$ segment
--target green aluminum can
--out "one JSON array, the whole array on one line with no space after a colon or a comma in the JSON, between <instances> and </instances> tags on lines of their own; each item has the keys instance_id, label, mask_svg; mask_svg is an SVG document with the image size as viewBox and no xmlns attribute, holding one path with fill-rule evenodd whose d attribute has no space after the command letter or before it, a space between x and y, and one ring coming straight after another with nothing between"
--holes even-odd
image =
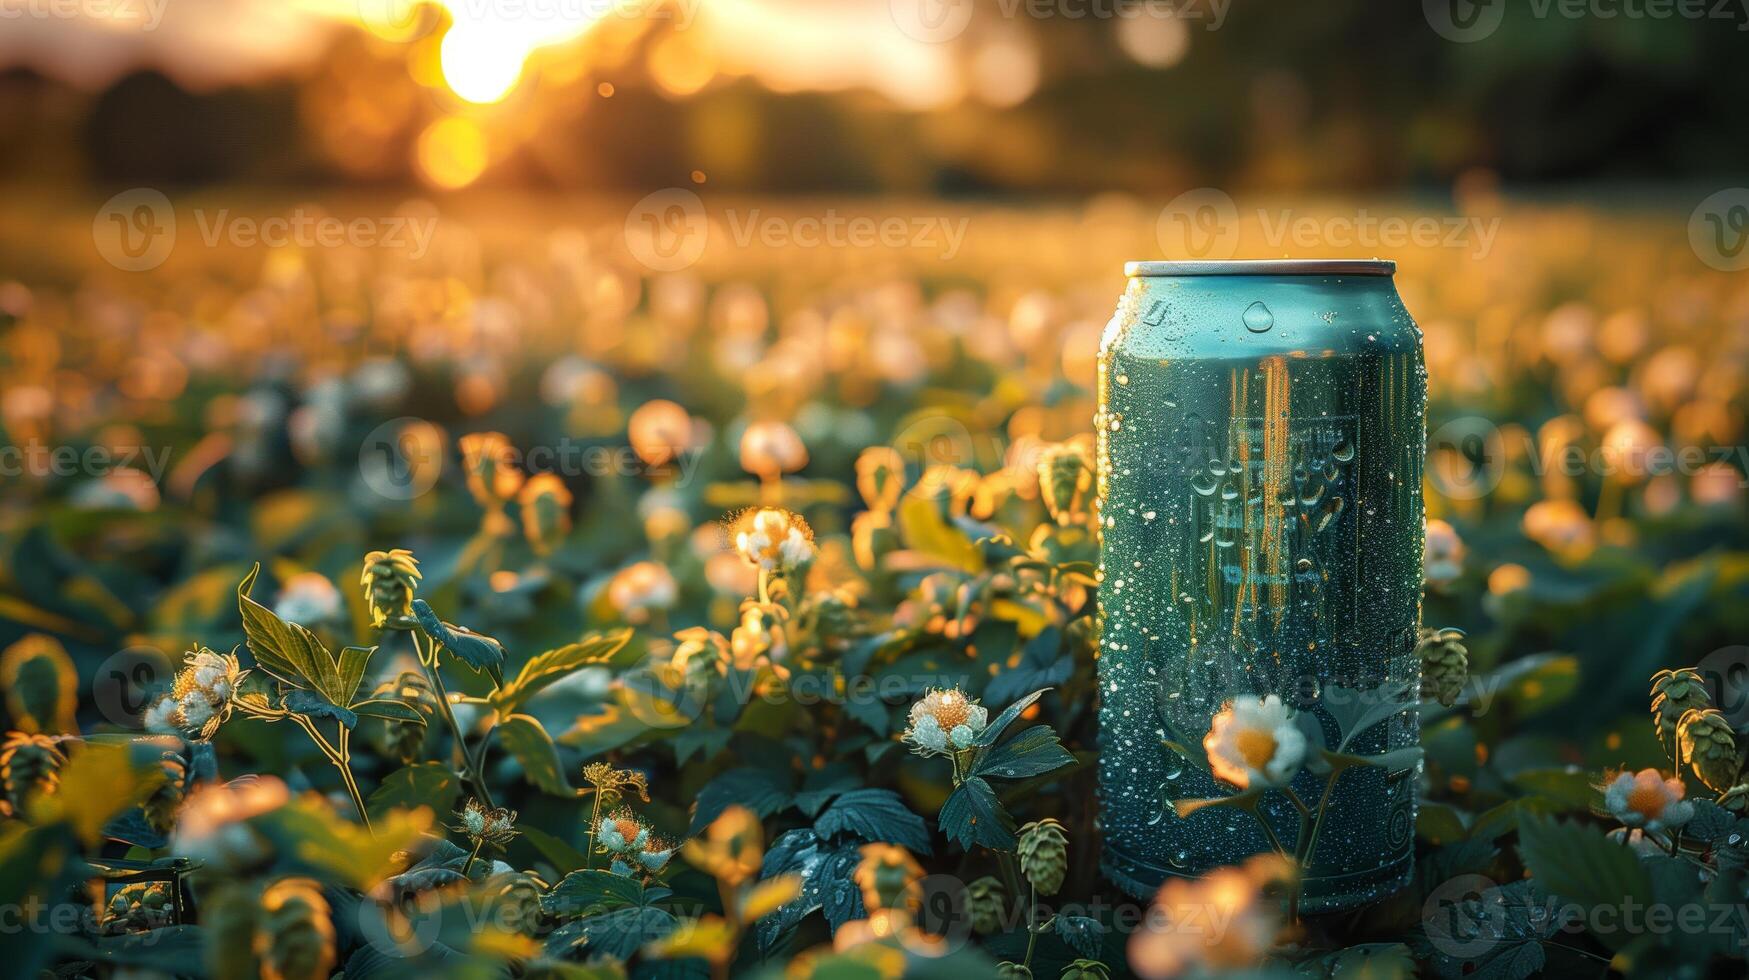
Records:
<instances>
[{"instance_id":1,"label":"green aluminum can","mask_svg":"<svg viewBox=\"0 0 1749 980\"><path fill-rule=\"evenodd\" d=\"M1273 848L1257 819L1234 807L1213 806L1180 818L1173 802L1227 795L1235 790L1167 745L1202 741L1215 714L1236 697L1278 695L1334 747L1340 730L1332 699L1416 690L1424 525L1425 375L1420 333L1394 288L1392 261L1141 262L1126 266L1127 288L1101 342L1096 423L1102 544L1099 661L1103 870L1137 897L1149 895L1170 875L1192 876ZM1357 907L1400 888L1411 874L1416 770L1368 766L1344 771L1304 875L1303 911L1320 912ZM1419 744L1419 715L1407 706L1348 745L1350 754L1378 754ZM1290 851L1299 833L1299 813L1285 792L1264 792L1258 811ZM1324 778L1303 769L1291 786L1315 805Z\"/></svg>"}]
</instances>

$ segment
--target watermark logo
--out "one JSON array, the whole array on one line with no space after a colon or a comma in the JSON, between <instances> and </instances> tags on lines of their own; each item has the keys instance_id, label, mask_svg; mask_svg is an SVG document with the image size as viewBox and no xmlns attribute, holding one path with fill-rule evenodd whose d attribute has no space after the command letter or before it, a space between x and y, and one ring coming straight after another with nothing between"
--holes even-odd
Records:
<instances>
[{"instance_id":1,"label":"watermark logo","mask_svg":"<svg viewBox=\"0 0 1749 980\"><path fill-rule=\"evenodd\" d=\"M1714 705L1731 725L1738 728L1749 722L1749 646L1734 645L1713 651L1700 660L1695 668L1705 682Z\"/></svg>"},{"instance_id":2,"label":"watermark logo","mask_svg":"<svg viewBox=\"0 0 1749 980\"><path fill-rule=\"evenodd\" d=\"M404 417L388 421L376 427L366 436L359 449L359 470L364 483L379 496L392 501L409 501L422 496L434 486L441 475L443 467L444 440L440 431L431 423L415 418Z\"/></svg>"},{"instance_id":3,"label":"watermark logo","mask_svg":"<svg viewBox=\"0 0 1749 980\"><path fill-rule=\"evenodd\" d=\"M1468 960L1491 950L1505 934L1507 923L1507 909L1497 883L1481 874L1466 874L1449 879L1430 891L1423 903L1423 927L1430 944L1440 952L1457 960Z\"/></svg>"},{"instance_id":4,"label":"watermark logo","mask_svg":"<svg viewBox=\"0 0 1749 980\"><path fill-rule=\"evenodd\" d=\"M239 249L296 247L304 249L353 247L402 250L415 260L425 257L436 235L437 215L339 218L300 206L287 213L262 217L234 214L229 208L192 210L199 243L208 249L226 246ZM100 256L116 268L130 272L148 272L164 264L178 243L178 216L172 201L162 192L153 188L136 188L113 196L97 211L92 228L93 242Z\"/></svg>"},{"instance_id":5,"label":"watermark logo","mask_svg":"<svg viewBox=\"0 0 1749 980\"><path fill-rule=\"evenodd\" d=\"M167 689L175 668L170 658L160 649L149 646L132 646L111 655L99 666L92 679L92 700L104 720L123 728L140 730L143 726L144 713L160 691Z\"/></svg>"},{"instance_id":6,"label":"watermark logo","mask_svg":"<svg viewBox=\"0 0 1749 980\"><path fill-rule=\"evenodd\" d=\"M175 245L177 230L176 214L168 196L154 188L135 188L120 193L109 199L98 211L92 226L93 241L100 256L115 268L130 272L150 271L162 265L168 258Z\"/></svg>"},{"instance_id":7,"label":"watermark logo","mask_svg":"<svg viewBox=\"0 0 1749 980\"><path fill-rule=\"evenodd\" d=\"M1712 20L1733 22L1738 31L1749 30L1749 3L1741 0L1529 0L1515 9L1514 16L1526 15L1536 20L1550 19L1646 22L1680 20L1697 21ZM1496 33L1506 17L1506 0L1423 0L1423 13L1428 24L1439 36L1456 43L1471 43L1487 39Z\"/></svg>"},{"instance_id":8,"label":"watermark logo","mask_svg":"<svg viewBox=\"0 0 1749 980\"><path fill-rule=\"evenodd\" d=\"M1175 260L1219 261L1232 258L1237 251L1240 235L1238 208L1232 197L1218 188L1200 188L1179 194L1160 213L1156 226L1157 239L1164 255Z\"/></svg>"},{"instance_id":9,"label":"watermark logo","mask_svg":"<svg viewBox=\"0 0 1749 980\"><path fill-rule=\"evenodd\" d=\"M1454 500L1474 500L1489 494L1498 486L1505 472L1506 456L1504 441L1497 426L1485 418L1470 415L1447 422L1428 437L1429 474L1434 487L1446 498Z\"/></svg>"},{"instance_id":10,"label":"watermark logo","mask_svg":"<svg viewBox=\"0 0 1749 980\"><path fill-rule=\"evenodd\" d=\"M1739 271L1749 267L1749 188L1736 187L1718 191L1702 201L1691 214L1688 226L1689 242L1695 254L1708 266L1721 271Z\"/></svg>"},{"instance_id":11,"label":"watermark logo","mask_svg":"<svg viewBox=\"0 0 1749 980\"><path fill-rule=\"evenodd\" d=\"M964 244L971 219L944 215L885 216L850 214L831 207L816 213L781 213L757 207L724 209L720 222L712 218L698 194L682 188L670 188L644 197L629 212L624 225L624 241L633 258L654 272L675 272L698 263L716 233L727 233L729 244L736 248L831 250L920 250L945 261L955 257Z\"/></svg>"},{"instance_id":12,"label":"watermark logo","mask_svg":"<svg viewBox=\"0 0 1749 980\"><path fill-rule=\"evenodd\" d=\"M635 259L652 271L675 272L692 266L702 257L710 238L710 223L702 199L694 192L681 188L670 188L647 195L634 205L624 222L625 243Z\"/></svg>"},{"instance_id":13,"label":"watermark logo","mask_svg":"<svg viewBox=\"0 0 1749 980\"><path fill-rule=\"evenodd\" d=\"M917 41L936 44L949 42L961 36L966 31L973 17L973 0L889 0L889 9L894 23L903 34Z\"/></svg>"},{"instance_id":14,"label":"watermark logo","mask_svg":"<svg viewBox=\"0 0 1749 980\"><path fill-rule=\"evenodd\" d=\"M1505 0L1423 0L1423 11L1426 21L1434 31L1447 40L1457 43L1471 43L1483 40L1494 34L1504 20L1505 12Z\"/></svg>"}]
</instances>

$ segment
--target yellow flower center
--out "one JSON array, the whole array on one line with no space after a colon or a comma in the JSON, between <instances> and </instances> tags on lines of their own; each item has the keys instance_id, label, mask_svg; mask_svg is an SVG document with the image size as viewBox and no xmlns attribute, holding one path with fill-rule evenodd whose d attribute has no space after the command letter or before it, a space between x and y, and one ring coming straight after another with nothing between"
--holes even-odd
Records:
<instances>
[{"instance_id":1,"label":"yellow flower center","mask_svg":"<svg viewBox=\"0 0 1749 980\"><path fill-rule=\"evenodd\" d=\"M1235 736L1235 746L1249 768L1261 771L1266 767L1275 754L1277 744L1274 734L1268 730L1251 728L1242 730Z\"/></svg>"},{"instance_id":2,"label":"yellow flower center","mask_svg":"<svg viewBox=\"0 0 1749 980\"><path fill-rule=\"evenodd\" d=\"M615 821L615 825L618 832L625 840L629 842L635 839L640 831L640 827L634 820L622 818Z\"/></svg>"},{"instance_id":3,"label":"yellow flower center","mask_svg":"<svg viewBox=\"0 0 1749 980\"><path fill-rule=\"evenodd\" d=\"M966 724L969 719L969 703L963 696L950 692L941 696L932 713L943 732L949 732L961 724Z\"/></svg>"},{"instance_id":4,"label":"yellow flower center","mask_svg":"<svg viewBox=\"0 0 1749 980\"><path fill-rule=\"evenodd\" d=\"M1649 820L1660 819L1669 799L1661 786L1637 782L1634 789L1630 791L1627 800L1628 808L1640 814Z\"/></svg>"}]
</instances>

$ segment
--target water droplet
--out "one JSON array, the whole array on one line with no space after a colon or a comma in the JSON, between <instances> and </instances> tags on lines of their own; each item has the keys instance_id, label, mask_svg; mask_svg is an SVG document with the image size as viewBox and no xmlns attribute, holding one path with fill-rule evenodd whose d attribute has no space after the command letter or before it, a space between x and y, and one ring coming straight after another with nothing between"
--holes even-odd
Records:
<instances>
[{"instance_id":1,"label":"water droplet","mask_svg":"<svg viewBox=\"0 0 1749 980\"><path fill-rule=\"evenodd\" d=\"M1273 314L1263 302L1257 301L1248 306L1242 315L1242 319L1247 329L1255 333L1263 333L1271 329L1274 323Z\"/></svg>"}]
</instances>

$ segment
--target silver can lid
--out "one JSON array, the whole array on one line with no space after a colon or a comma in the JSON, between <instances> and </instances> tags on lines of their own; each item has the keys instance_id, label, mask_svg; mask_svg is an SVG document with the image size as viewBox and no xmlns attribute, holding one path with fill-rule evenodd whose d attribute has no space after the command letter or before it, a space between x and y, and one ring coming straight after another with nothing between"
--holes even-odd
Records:
<instances>
[{"instance_id":1,"label":"silver can lid","mask_svg":"<svg viewBox=\"0 0 1749 980\"><path fill-rule=\"evenodd\" d=\"M1132 278L1149 277L1234 276L1243 275L1266 276L1393 276L1396 269L1396 261L1375 259L1278 259L1270 260L1192 261L1139 261L1125 263L1125 275Z\"/></svg>"}]
</instances>

